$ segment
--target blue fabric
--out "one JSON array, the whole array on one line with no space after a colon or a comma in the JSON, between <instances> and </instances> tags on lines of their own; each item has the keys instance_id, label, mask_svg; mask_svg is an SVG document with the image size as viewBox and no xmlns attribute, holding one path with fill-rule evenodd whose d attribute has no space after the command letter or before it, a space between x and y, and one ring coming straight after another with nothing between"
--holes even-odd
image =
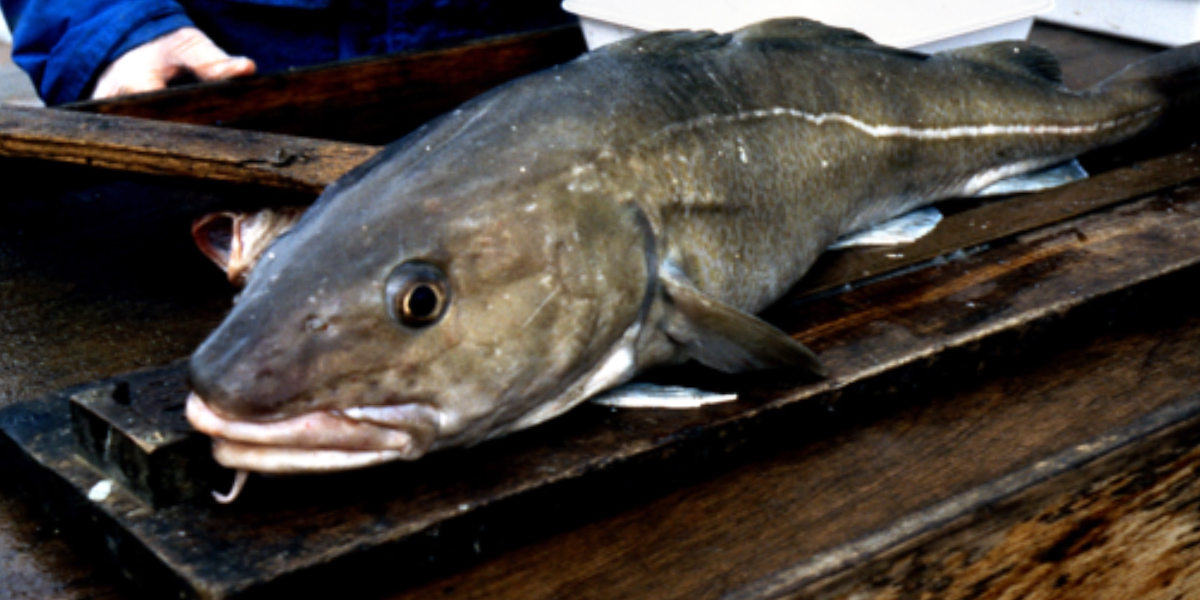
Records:
<instances>
[{"instance_id":1,"label":"blue fabric","mask_svg":"<svg viewBox=\"0 0 1200 600\"><path fill-rule=\"evenodd\" d=\"M447 45L469 39L567 23L573 18L560 10L558 0L525 0L521 3L487 0L0 0L0 4L13 32L13 60L28 73L46 104L53 105L87 98L104 67L126 51L182 27L196 25L229 54L254 58L260 73L356 57Z\"/></svg>"}]
</instances>

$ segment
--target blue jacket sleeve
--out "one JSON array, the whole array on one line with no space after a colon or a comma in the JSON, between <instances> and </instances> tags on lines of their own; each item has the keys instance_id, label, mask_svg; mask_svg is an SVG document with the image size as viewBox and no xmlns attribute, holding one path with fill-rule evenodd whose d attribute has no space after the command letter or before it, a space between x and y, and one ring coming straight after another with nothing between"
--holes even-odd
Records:
<instances>
[{"instance_id":1,"label":"blue jacket sleeve","mask_svg":"<svg viewBox=\"0 0 1200 600\"><path fill-rule=\"evenodd\" d=\"M53 105L79 100L92 89L99 74L107 64L127 51L172 31L192 24L182 8L175 0L0 0L0 4L13 32L13 61L28 73L43 100L49 105Z\"/></svg>"}]
</instances>

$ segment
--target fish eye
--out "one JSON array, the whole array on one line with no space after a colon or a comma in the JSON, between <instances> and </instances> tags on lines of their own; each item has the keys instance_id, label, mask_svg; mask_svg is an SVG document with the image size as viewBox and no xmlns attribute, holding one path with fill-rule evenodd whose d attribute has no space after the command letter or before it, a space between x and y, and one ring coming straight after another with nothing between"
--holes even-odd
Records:
<instances>
[{"instance_id":1,"label":"fish eye","mask_svg":"<svg viewBox=\"0 0 1200 600\"><path fill-rule=\"evenodd\" d=\"M389 274L385 289L387 303L391 316L403 325L413 328L425 327L434 323L445 313L449 303L449 287L445 275L436 267L427 263L415 261L399 265Z\"/></svg>"}]
</instances>

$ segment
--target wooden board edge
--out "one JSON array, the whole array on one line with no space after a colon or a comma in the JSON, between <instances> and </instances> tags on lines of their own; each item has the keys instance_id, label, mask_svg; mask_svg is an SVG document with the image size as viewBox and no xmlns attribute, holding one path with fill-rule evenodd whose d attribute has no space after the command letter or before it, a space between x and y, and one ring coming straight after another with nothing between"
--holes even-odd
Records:
<instances>
[{"instance_id":1,"label":"wooden board edge","mask_svg":"<svg viewBox=\"0 0 1200 600\"><path fill-rule=\"evenodd\" d=\"M1147 414L1132 424L1045 458L991 482L907 516L886 529L812 557L769 578L726 595L727 600L773 600L793 598L869 598L873 591L889 598L885 590L914 585L912 581L885 578L883 574L906 562L912 562L916 554L929 554L929 546L957 535L972 538L970 527L990 532L1008 529L1028 520L1031 512L1037 515L1065 490L1079 491L1104 478L1154 467L1185 454L1200 441L1200 394L1196 394ZM940 556L944 558L965 542L957 539L950 550L942 547ZM927 573L916 574L916 568L901 575L930 579Z\"/></svg>"}]
</instances>

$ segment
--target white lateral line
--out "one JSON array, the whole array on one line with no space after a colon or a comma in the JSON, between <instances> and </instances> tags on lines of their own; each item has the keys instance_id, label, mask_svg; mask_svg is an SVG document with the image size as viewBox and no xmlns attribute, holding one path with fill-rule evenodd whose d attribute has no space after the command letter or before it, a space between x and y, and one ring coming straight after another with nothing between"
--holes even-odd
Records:
<instances>
[{"instance_id":1,"label":"white lateral line","mask_svg":"<svg viewBox=\"0 0 1200 600\"><path fill-rule=\"evenodd\" d=\"M1157 106L1109 120L1095 123L1071 125L1041 124L990 124L924 128L899 125L871 124L851 116L839 113L828 113L816 114L796 109L780 107L748 111L730 115L711 115L673 127L668 127L664 132L674 129L692 129L720 122L735 122L781 116L801 119L816 125L823 125L830 122L845 124L876 138L898 137L925 140L946 140L962 138L1020 135L1054 135L1067 136L1086 135L1117 128L1131 122L1160 111L1161 107Z\"/></svg>"}]
</instances>

